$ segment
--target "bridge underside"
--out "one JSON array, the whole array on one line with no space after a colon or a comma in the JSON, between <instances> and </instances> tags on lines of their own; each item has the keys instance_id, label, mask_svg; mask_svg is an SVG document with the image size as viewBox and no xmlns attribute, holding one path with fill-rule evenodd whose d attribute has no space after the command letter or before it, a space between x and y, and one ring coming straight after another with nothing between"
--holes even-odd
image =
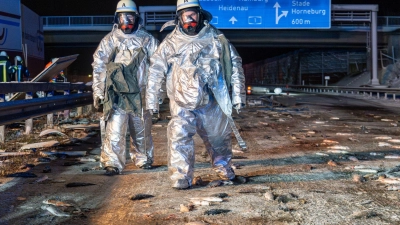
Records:
<instances>
[{"instance_id":1,"label":"bridge underside","mask_svg":"<svg viewBox=\"0 0 400 225\"><path fill-rule=\"evenodd\" d=\"M367 46L368 33L364 31L355 31L351 32L347 31L321 30L222 30L224 33L234 46L239 47L258 47L291 48L362 48ZM100 41L107 33L102 31L78 31L46 31L44 36L46 45L49 46L97 46ZM378 47L386 47L388 42L388 33L378 33ZM153 31L152 34L160 40L161 40L171 31L165 31L161 32Z\"/></svg>"}]
</instances>

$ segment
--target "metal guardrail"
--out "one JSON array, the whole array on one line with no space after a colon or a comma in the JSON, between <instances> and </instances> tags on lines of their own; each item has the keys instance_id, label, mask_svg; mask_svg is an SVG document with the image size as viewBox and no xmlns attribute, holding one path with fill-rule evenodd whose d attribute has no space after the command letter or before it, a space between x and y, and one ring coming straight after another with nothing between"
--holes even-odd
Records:
<instances>
[{"instance_id":1,"label":"metal guardrail","mask_svg":"<svg viewBox=\"0 0 400 225\"><path fill-rule=\"evenodd\" d=\"M266 87L271 89L278 88L278 87L282 89L282 92L288 92L292 91L301 92L321 94L335 94L339 95L346 94L349 96L366 96L377 99L389 99L389 95L394 101L398 97L400 97L400 88L371 87L356 87L334 86L320 86L312 85L308 86L304 85L282 85L275 84L266 85L252 84L248 84L245 86L258 87Z\"/></svg>"},{"instance_id":2,"label":"metal guardrail","mask_svg":"<svg viewBox=\"0 0 400 225\"><path fill-rule=\"evenodd\" d=\"M84 93L84 91L90 91L92 90L91 86L87 86L84 84L58 83L46 83L40 82L32 83L28 82L24 83L14 83L0 83L0 125L16 122L35 117L40 116L59 111L86 105L91 105L93 101L92 93L88 92ZM64 91L64 95L56 95L49 97L27 99L11 101L6 102L4 98L5 94L20 92L26 92L27 96L32 96L32 92L49 92L56 91L60 90Z\"/></svg>"}]
</instances>

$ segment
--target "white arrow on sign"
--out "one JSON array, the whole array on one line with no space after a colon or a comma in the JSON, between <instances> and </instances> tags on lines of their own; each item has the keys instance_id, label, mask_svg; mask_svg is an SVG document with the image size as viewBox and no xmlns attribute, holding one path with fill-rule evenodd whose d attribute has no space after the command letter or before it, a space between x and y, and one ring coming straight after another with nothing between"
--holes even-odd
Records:
<instances>
[{"instance_id":1,"label":"white arrow on sign","mask_svg":"<svg viewBox=\"0 0 400 225\"><path fill-rule=\"evenodd\" d=\"M230 22L233 24L235 24L236 21L237 23L237 19L233 16L232 17L229 21Z\"/></svg>"},{"instance_id":2,"label":"white arrow on sign","mask_svg":"<svg viewBox=\"0 0 400 225\"><path fill-rule=\"evenodd\" d=\"M274 7L276 10L276 24L278 24L280 19L284 16L287 17L288 11L282 11L282 14L278 16L279 12L279 8L281 7L277 1L275 5L274 6Z\"/></svg>"}]
</instances>

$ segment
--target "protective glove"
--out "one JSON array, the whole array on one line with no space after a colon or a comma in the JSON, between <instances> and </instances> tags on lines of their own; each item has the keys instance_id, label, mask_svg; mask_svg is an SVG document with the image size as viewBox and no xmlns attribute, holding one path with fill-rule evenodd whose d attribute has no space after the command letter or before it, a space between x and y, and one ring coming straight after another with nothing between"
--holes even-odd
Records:
<instances>
[{"instance_id":1,"label":"protective glove","mask_svg":"<svg viewBox=\"0 0 400 225\"><path fill-rule=\"evenodd\" d=\"M99 110L101 106L103 103L103 101L104 97L102 96L94 96L94 102L93 104L96 109Z\"/></svg>"},{"instance_id":2,"label":"protective glove","mask_svg":"<svg viewBox=\"0 0 400 225\"><path fill-rule=\"evenodd\" d=\"M240 113L240 109L244 108L244 104L241 103L233 105L233 108L236 109L238 115Z\"/></svg>"}]
</instances>

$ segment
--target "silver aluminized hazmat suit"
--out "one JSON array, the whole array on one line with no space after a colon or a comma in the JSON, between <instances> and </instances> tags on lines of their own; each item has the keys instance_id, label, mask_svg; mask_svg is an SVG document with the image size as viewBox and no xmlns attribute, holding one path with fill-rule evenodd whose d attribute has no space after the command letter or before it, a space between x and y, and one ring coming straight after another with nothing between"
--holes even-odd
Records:
<instances>
[{"instance_id":1,"label":"silver aluminized hazmat suit","mask_svg":"<svg viewBox=\"0 0 400 225\"><path fill-rule=\"evenodd\" d=\"M191 36L184 33L179 25L165 38L151 58L150 69L146 94L146 110L158 110L158 91L165 76L168 96L170 100L170 110L172 118L168 125L169 172L171 173L172 187L179 188L187 188L185 185L190 187L193 179L195 157L193 136L197 132L201 137L211 158L212 167L222 179L233 179L235 175L231 167L232 150L231 139L232 132L227 115L231 116L232 110L232 105L245 105L245 88L242 61L235 48L228 42L224 46L219 39L222 34L205 20L204 26L198 34ZM231 69L230 84L224 76L222 59L224 55L224 47L230 56ZM230 98L228 85L232 87L232 101Z\"/></svg>"},{"instance_id":2,"label":"silver aluminized hazmat suit","mask_svg":"<svg viewBox=\"0 0 400 225\"><path fill-rule=\"evenodd\" d=\"M114 84L106 83L113 79L108 77L107 69L113 58L114 63L124 65L120 68L125 68L132 64L133 58L133 65L136 77L136 81L140 90L139 103L141 100L144 107L144 99L149 63L149 59L156 49L158 45L158 41L140 25L137 30L129 34L123 32L114 25L113 30L103 38L93 56L95 61L92 63L93 71L93 94L94 98L103 99L107 100L107 88L113 87L115 92L125 92L117 89L129 89L124 81L120 84ZM115 167L122 171L125 166L126 160L126 132L129 130L133 143L133 149L130 153L131 158L134 159L136 166L141 167L145 165L151 165L153 161L153 143L151 135L151 116L149 112L142 110L141 105L137 106L134 111L123 102L128 102L125 95L118 99L119 103L115 102L115 98L109 98L108 100L110 107L109 113L104 113L104 121L107 121L106 130L101 155L101 167ZM142 57L138 58L141 52Z\"/></svg>"}]
</instances>

